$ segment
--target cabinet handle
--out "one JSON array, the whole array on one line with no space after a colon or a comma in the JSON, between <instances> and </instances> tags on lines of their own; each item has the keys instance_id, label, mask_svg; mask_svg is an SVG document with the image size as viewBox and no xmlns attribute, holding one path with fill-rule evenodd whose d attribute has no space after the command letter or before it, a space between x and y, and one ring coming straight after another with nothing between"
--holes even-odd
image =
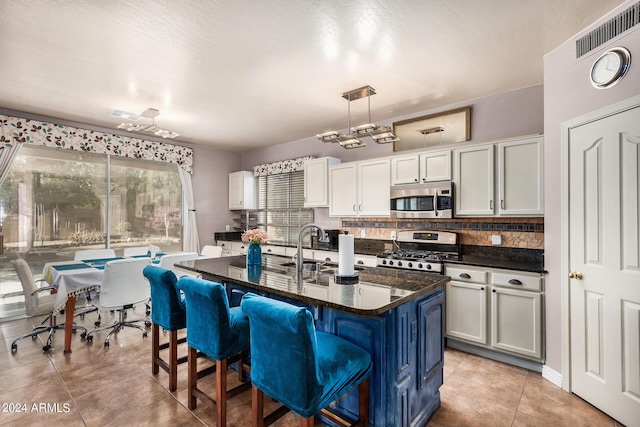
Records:
<instances>
[{"instance_id":1,"label":"cabinet handle","mask_svg":"<svg viewBox=\"0 0 640 427\"><path fill-rule=\"evenodd\" d=\"M483 287L481 287L481 290L483 291L486 289Z\"/></svg>"},{"instance_id":2,"label":"cabinet handle","mask_svg":"<svg viewBox=\"0 0 640 427\"><path fill-rule=\"evenodd\" d=\"M505 208L504 200L501 200L500 203L500 207L503 211Z\"/></svg>"},{"instance_id":3,"label":"cabinet handle","mask_svg":"<svg viewBox=\"0 0 640 427\"><path fill-rule=\"evenodd\" d=\"M418 181L417 177L415 180L414 178L414 182L418 182Z\"/></svg>"},{"instance_id":4,"label":"cabinet handle","mask_svg":"<svg viewBox=\"0 0 640 427\"><path fill-rule=\"evenodd\" d=\"M357 264L362 265L365 263L361 260L359 260L358 259Z\"/></svg>"},{"instance_id":5,"label":"cabinet handle","mask_svg":"<svg viewBox=\"0 0 640 427\"><path fill-rule=\"evenodd\" d=\"M497 290L493 289L492 292L496 293L496 291Z\"/></svg>"},{"instance_id":6,"label":"cabinet handle","mask_svg":"<svg viewBox=\"0 0 640 427\"><path fill-rule=\"evenodd\" d=\"M360 203L358 206L358 211L362 211L362 206Z\"/></svg>"},{"instance_id":7,"label":"cabinet handle","mask_svg":"<svg viewBox=\"0 0 640 427\"><path fill-rule=\"evenodd\" d=\"M472 277L469 274L465 273L461 273L459 276L460 278L469 279Z\"/></svg>"},{"instance_id":8,"label":"cabinet handle","mask_svg":"<svg viewBox=\"0 0 640 427\"><path fill-rule=\"evenodd\" d=\"M353 207L353 211L356 212L356 206L354 203Z\"/></svg>"},{"instance_id":9,"label":"cabinet handle","mask_svg":"<svg viewBox=\"0 0 640 427\"><path fill-rule=\"evenodd\" d=\"M493 210L493 200L490 200L490 210Z\"/></svg>"},{"instance_id":10,"label":"cabinet handle","mask_svg":"<svg viewBox=\"0 0 640 427\"><path fill-rule=\"evenodd\" d=\"M508 282L509 284L514 285L523 285L523 284L520 280L516 279L510 279Z\"/></svg>"}]
</instances>

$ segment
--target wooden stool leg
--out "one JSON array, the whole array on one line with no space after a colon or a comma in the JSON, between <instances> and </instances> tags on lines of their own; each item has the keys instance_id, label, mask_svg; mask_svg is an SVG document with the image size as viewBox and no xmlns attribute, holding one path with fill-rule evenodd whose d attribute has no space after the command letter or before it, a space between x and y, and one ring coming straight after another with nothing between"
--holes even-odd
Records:
<instances>
[{"instance_id":1,"label":"wooden stool leg","mask_svg":"<svg viewBox=\"0 0 640 427\"><path fill-rule=\"evenodd\" d=\"M369 418L370 408L370 379L368 378L361 383L360 383L358 392L359 396L359 418L363 427L368 427L370 422Z\"/></svg>"},{"instance_id":2,"label":"wooden stool leg","mask_svg":"<svg viewBox=\"0 0 640 427\"><path fill-rule=\"evenodd\" d=\"M314 425L314 416L311 416L308 418L301 417L301 427L313 427Z\"/></svg>"},{"instance_id":3,"label":"wooden stool leg","mask_svg":"<svg viewBox=\"0 0 640 427\"><path fill-rule=\"evenodd\" d=\"M176 391L177 387L177 363L177 330L175 330L170 332L169 343L169 391L172 392Z\"/></svg>"},{"instance_id":4,"label":"wooden stool leg","mask_svg":"<svg viewBox=\"0 0 640 427\"><path fill-rule=\"evenodd\" d=\"M263 412L264 406L264 395L262 391L256 387L252 385L252 397L253 419L253 427L264 427L264 416Z\"/></svg>"},{"instance_id":5,"label":"wooden stool leg","mask_svg":"<svg viewBox=\"0 0 640 427\"><path fill-rule=\"evenodd\" d=\"M227 358L222 360L216 360L216 379L217 383L216 394L217 422L217 427L226 427L226 410L227 376Z\"/></svg>"},{"instance_id":6,"label":"wooden stool leg","mask_svg":"<svg viewBox=\"0 0 640 427\"><path fill-rule=\"evenodd\" d=\"M152 374L158 374L159 370L159 366L156 359L159 355L159 327L155 322L152 326Z\"/></svg>"},{"instance_id":7,"label":"wooden stool leg","mask_svg":"<svg viewBox=\"0 0 640 427\"><path fill-rule=\"evenodd\" d=\"M188 405L189 409L195 409L197 400L195 395L193 394L193 390L197 385L198 374L197 373L197 350L189 346L188 351L187 361L188 365Z\"/></svg>"},{"instance_id":8,"label":"wooden stool leg","mask_svg":"<svg viewBox=\"0 0 640 427\"><path fill-rule=\"evenodd\" d=\"M244 365L243 363L245 355L246 352L242 352L240 358L238 362L238 379L240 383L244 382Z\"/></svg>"}]
</instances>

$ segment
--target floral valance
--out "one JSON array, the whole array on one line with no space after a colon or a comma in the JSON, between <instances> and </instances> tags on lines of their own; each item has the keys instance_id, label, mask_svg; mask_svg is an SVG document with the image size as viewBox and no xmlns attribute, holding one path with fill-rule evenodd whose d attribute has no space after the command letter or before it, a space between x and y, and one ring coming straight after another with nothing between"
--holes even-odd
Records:
<instances>
[{"instance_id":1,"label":"floral valance","mask_svg":"<svg viewBox=\"0 0 640 427\"><path fill-rule=\"evenodd\" d=\"M0 115L0 145L9 147L16 143L27 143L49 147L76 150L134 158L158 161L177 164L189 173L193 172L193 150L187 147L94 131L28 119L20 118L4 115Z\"/></svg>"},{"instance_id":2,"label":"floral valance","mask_svg":"<svg viewBox=\"0 0 640 427\"><path fill-rule=\"evenodd\" d=\"M304 162L309 159L315 158L315 156L306 156L297 158L258 165L254 166L254 176L264 176L280 174L304 170Z\"/></svg>"}]
</instances>

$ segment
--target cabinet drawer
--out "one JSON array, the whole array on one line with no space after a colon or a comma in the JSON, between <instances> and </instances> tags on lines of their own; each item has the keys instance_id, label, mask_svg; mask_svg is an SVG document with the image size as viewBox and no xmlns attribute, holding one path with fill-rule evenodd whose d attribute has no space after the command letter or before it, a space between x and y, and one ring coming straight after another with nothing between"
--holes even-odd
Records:
<instances>
[{"instance_id":1,"label":"cabinet drawer","mask_svg":"<svg viewBox=\"0 0 640 427\"><path fill-rule=\"evenodd\" d=\"M326 251L315 251L314 255L316 255L313 257L317 260L336 263L338 262L338 252Z\"/></svg>"},{"instance_id":2,"label":"cabinet drawer","mask_svg":"<svg viewBox=\"0 0 640 427\"><path fill-rule=\"evenodd\" d=\"M519 273L500 273L494 272L492 275L492 285L501 286L517 289L537 291L542 291L542 277L533 275L526 275Z\"/></svg>"},{"instance_id":3,"label":"cabinet drawer","mask_svg":"<svg viewBox=\"0 0 640 427\"><path fill-rule=\"evenodd\" d=\"M445 271L445 275L450 276L452 280L468 282L480 283L484 284L487 283L487 272L485 271L469 269L468 268L452 267L447 266Z\"/></svg>"},{"instance_id":4,"label":"cabinet drawer","mask_svg":"<svg viewBox=\"0 0 640 427\"><path fill-rule=\"evenodd\" d=\"M280 255L284 256L287 249L283 246L275 246L269 245L264 248L263 253L273 255Z\"/></svg>"}]
</instances>

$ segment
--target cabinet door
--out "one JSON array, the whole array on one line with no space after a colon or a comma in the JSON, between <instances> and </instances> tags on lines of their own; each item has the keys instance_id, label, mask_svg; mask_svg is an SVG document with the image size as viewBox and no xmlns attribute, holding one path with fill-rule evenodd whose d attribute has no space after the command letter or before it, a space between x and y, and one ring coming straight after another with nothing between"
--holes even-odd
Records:
<instances>
[{"instance_id":1,"label":"cabinet door","mask_svg":"<svg viewBox=\"0 0 640 427\"><path fill-rule=\"evenodd\" d=\"M414 155L410 156L407 156L391 158L391 185L414 183L419 182L419 159L418 155Z\"/></svg>"},{"instance_id":2,"label":"cabinet door","mask_svg":"<svg viewBox=\"0 0 640 427\"><path fill-rule=\"evenodd\" d=\"M257 209L257 199L256 195L257 191L256 182L252 172L246 171L237 171L229 174L229 210L250 209Z\"/></svg>"},{"instance_id":3,"label":"cabinet door","mask_svg":"<svg viewBox=\"0 0 640 427\"><path fill-rule=\"evenodd\" d=\"M484 145L455 150L456 160L456 175L454 192L455 196L455 211L457 216L494 216L494 150L493 145Z\"/></svg>"},{"instance_id":4,"label":"cabinet door","mask_svg":"<svg viewBox=\"0 0 640 427\"><path fill-rule=\"evenodd\" d=\"M497 287L493 287L491 294L491 343L493 347L539 359L542 355L542 345L541 332L542 328L541 309L541 293L515 290Z\"/></svg>"},{"instance_id":5,"label":"cabinet door","mask_svg":"<svg viewBox=\"0 0 640 427\"><path fill-rule=\"evenodd\" d=\"M446 303L445 330L447 336L484 344L488 344L487 335L487 298L488 286L452 281L446 284L445 299Z\"/></svg>"},{"instance_id":6,"label":"cabinet door","mask_svg":"<svg viewBox=\"0 0 640 427\"><path fill-rule=\"evenodd\" d=\"M451 156L451 151L444 151L440 152L432 152L420 154L419 160L420 166L420 182L449 181L452 179Z\"/></svg>"},{"instance_id":7,"label":"cabinet door","mask_svg":"<svg viewBox=\"0 0 640 427\"><path fill-rule=\"evenodd\" d=\"M543 152L543 137L535 137L522 140L502 143L498 144L498 175L499 197L499 215L544 215Z\"/></svg>"},{"instance_id":8,"label":"cabinet door","mask_svg":"<svg viewBox=\"0 0 640 427\"><path fill-rule=\"evenodd\" d=\"M349 163L330 167L329 174L330 185L329 216L357 216L357 202L356 163Z\"/></svg>"},{"instance_id":9,"label":"cabinet door","mask_svg":"<svg viewBox=\"0 0 640 427\"><path fill-rule=\"evenodd\" d=\"M304 170L304 203L305 207L317 207L328 206L329 202L329 166L340 163L340 159L329 157L322 157L324 158L312 159L305 161Z\"/></svg>"},{"instance_id":10,"label":"cabinet door","mask_svg":"<svg viewBox=\"0 0 640 427\"><path fill-rule=\"evenodd\" d=\"M383 159L374 161L360 162L357 164L358 168L358 202L357 211L359 216L369 216L390 217L390 163L389 159Z\"/></svg>"}]
</instances>

